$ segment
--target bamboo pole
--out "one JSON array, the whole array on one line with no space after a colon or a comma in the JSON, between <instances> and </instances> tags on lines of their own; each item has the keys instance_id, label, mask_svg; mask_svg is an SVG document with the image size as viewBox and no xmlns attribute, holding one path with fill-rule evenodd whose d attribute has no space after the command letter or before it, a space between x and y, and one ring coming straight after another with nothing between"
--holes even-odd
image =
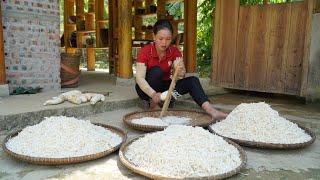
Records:
<instances>
[{"instance_id":1,"label":"bamboo pole","mask_svg":"<svg viewBox=\"0 0 320 180\"><path fill-rule=\"evenodd\" d=\"M184 44L184 56L186 64L186 71L189 73L195 73L196 71L196 27L197 21L196 23L197 11L197 0L193 0L191 1L185 1L185 6L184 4L185 12L185 36L186 40Z\"/></svg>"},{"instance_id":2,"label":"bamboo pole","mask_svg":"<svg viewBox=\"0 0 320 180\"><path fill-rule=\"evenodd\" d=\"M132 33L131 29L132 25L132 15L131 11L132 7L132 2L130 1L124 0L120 0L118 1L119 5L118 7L119 13L118 11L119 19L119 34L121 34L122 35L118 37L119 39L119 53L118 51L119 57L119 77L124 78L132 78L133 74L132 67Z\"/></svg>"},{"instance_id":3,"label":"bamboo pole","mask_svg":"<svg viewBox=\"0 0 320 180\"><path fill-rule=\"evenodd\" d=\"M4 44L3 33L2 16L1 3L0 6L0 21L1 19L0 24L0 85L6 84L6 73L5 66L4 49Z\"/></svg>"}]
</instances>

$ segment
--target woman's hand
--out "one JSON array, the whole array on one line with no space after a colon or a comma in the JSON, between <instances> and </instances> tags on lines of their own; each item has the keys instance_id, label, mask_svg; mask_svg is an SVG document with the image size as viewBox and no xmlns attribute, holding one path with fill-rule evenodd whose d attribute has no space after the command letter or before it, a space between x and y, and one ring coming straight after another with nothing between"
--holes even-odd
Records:
<instances>
[{"instance_id":1,"label":"woman's hand","mask_svg":"<svg viewBox=\"0 0 320 180\"><path fill-rule=\"evenodd\" d=\"M150 109L152 110L156 110L154 109L158 106L158 102L159 103L161 99L160 100L161 93L158 93L154 92L156 93L152 94L150 102Z\"/></svg>"},{"instance_id":2,"label":"woman's hand","mask_svg":"<svg viewBox=\"0 0 320 180\"><path fill-rule=\"evenodd\" d=\"M159 93L155 92L151 97L151 101L156 104L160 102L161 101L160 96L161 98L161 93Z\"/></svg>"},{"instance_id":3,"label":"woman's hand","mask_svg":"<svg viewBox=\"0 0 320 180\"><path fill-rule=\"evenodd\" d=\"M174 67L174 71L176 71L177 69L178 73L178 77L179 79L183 78L186 72L184 64L182 57L177 57L175 61L177 62Z\"/></svg>"}]
</instances>

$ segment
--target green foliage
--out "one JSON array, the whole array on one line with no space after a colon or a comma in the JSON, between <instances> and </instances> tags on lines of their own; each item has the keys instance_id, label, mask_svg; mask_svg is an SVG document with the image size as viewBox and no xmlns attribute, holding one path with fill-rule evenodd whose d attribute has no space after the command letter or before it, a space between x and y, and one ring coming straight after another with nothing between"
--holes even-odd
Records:
<instances>
[{"instance_id":1,"label":"green foliage","mask_svg":"<svg viewBox=\"0 0 320 180\"><path fill-rule=\"evenodd\" d=\"M181 2L177 2L173 3L170 3L165 6L167 7L165 7L169 14L174 16L174 19L181 19L183 16L183 3Z\"/></svg>"},{"instance_id":2,"label":"green foliage","mask_svg":"<svg viewBox=\"0 0 320 180\"><path fill-rule=\"evenodd\" d=\"M213 11L215 8L215 0L200 0L199 2L198 0L197 29L197 70L201 78L202 77L207 77L209 74L211 70L212 48L212 38L213 40L212 34L213 36L212 27Z\"/></svg>"}]
</instances>

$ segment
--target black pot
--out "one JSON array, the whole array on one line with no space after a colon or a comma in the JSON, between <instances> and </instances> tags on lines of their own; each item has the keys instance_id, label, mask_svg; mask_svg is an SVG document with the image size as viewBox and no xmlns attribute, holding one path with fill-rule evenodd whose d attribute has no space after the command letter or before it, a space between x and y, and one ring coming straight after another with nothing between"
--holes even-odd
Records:
<instances>
[{"instance_id":1,"label":"black pot","mask_svg":"<svg viewBox=\"0 0 320 180\"><path fill-rule=\"evenodd\" d=\"M157 6L155 5L150 5L149 9L150 7L150 10L151 13L156 13L157 11Z\"/></svg>"},{"instance_id":2,"label":"black pot","mask_svg":"<svg viewBox=\"0 0 320 180\"><path fill-rule=\"evenodd\" d=\"M71 48L72 47L77 47L76 35L76 31L73 31L70 36L69 40Z\"/></svg>"},{"instance_id":3,"label":"black pot","mask_svg":"<svg viewBox=\"0 0 320 180\"><path fill-rule=\"evenodd\" d=\"M136 15L140 15L145 14L145 8L137 8L136 11Z\"/></svg>"}]
</instances>

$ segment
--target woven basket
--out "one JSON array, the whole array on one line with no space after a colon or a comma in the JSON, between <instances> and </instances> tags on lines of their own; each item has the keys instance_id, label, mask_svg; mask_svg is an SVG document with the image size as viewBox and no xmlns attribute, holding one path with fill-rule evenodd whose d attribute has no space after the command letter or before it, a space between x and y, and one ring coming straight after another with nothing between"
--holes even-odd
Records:
<instances>
[{"instance_id":1,"label":"woven basket","mask_svg":"<svg viewBox=\"0 0 320 180\"><path fill-rule=\"evenodd\" d=\"M132 171L138 174L154 179L177 179L177 178L162 176L153 174L145 171L134 164L128 160L125 156L125 154L128 148L132 143L140 138L144 137L144 135L135 138L129 141L122 145L119 151L119 157L122 164ZM246 154L245 152L240 146L233 142L229 140L225 139L227 142L237 148L239 152L241 161L242 161L240 165L235 169L226 173L207 177L192 178L193 179L224 179L232 176L238 173L245 167L247 160ZM186 179L190 179L190 178L186 178Z\"/></svg>"},{"instance_id":2,"label":"woven basket","mask_svg":"<svg viewBox=\"0 0 320 180\"><path fill-rule=\"evenodd\" d=\"M281 144L269 143L252 141L237 139L227 137L215 132L211 127L211 126L208 127L209 131L220 136L226 138L224 139L229 139L238 144L243 146L256 148L267 149L294 149L303 148L310 145L315 141L316 137L315 133L311 131L311 130L299 124L298 125L301 129L306 130L304 131L312 137L312 138L310 141L302 143L290 144ZM218 120L217 122L219 122Z\"/></svg>"},{"instance_id":3,"label":"woven basket","mask_svg":"<svg viewBox=\"0 0 320 180\"><path fill-rule=\"evenodd\" d=\"M79 71L80 59L81 55L77 53L73 54L67 53L61 53L61 64L60 62L61 68L60 74L61 82L61 87L66 88L70 88L77 87L80 77L80 69Z\"/></svg>"},{"instance_id":4,"label":"woven basket","mask_svg":"<svg viewBox=\"0 0 320 180\"><path fill-rule=\"evenodd\" d=\"M18 133L23 130L20 130L16 131L7 136L4 141L2 146L4 151L5 152L10 156L18 160L19 160L30 163L42 165L64 165L78 163L97 159L108 155L119 149L121 145L125 142L127 137L126 132L118 128L111 126L103 124L98 123L94 123L94 124L105 128L115 133L121 137L122 139L121 143L120 143L116 146L110 149L107 149L101 152L94 154L76 157L62 158L48 158L34 157L18 154L10 150L6 147L6 143L13 137L18 135Z\"/></svg>"},{"instance_id":5,"label":"woven basket","mask_svg":"<svg viewBox=\"0 0 320 180\"><path fill-rule=\"evenodd\" d=\"M168 126L164 126L144 125L136 124L132 123L132 119L137 119L145 117L159 117L161 112L161 110L156 110L154 111L138 111L130 113L124 116L123 120L124 124L134 129L146 132L150 132L163 130ZM187 125L193 126L197 126L206 127L213 123L214 121L209 115L203 112L200 112L192 110L168 110L166 114L166 116L174 116L187 117L191 119L190 124Z\"/></svg>"}]
</instances>

